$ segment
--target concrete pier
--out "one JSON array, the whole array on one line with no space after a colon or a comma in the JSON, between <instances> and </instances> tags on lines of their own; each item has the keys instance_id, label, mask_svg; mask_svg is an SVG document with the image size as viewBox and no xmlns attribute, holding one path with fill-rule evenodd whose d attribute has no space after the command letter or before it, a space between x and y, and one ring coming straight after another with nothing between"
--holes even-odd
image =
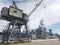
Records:
<instances>
[{"instance_id":1,"label":"concrete pier","mask_svg":"<svg viewBox=\"0 0 60 45\"><path fill-rule=\"evenodd\" d=\"M43 40L45 39L41 40L43 39L39 40L32 40L32 42L23 43L19 43L9 44L0 44L1 45L60 45L60 41L59 43L58 39L49 39Z\"/></svg>"}]
</instances>

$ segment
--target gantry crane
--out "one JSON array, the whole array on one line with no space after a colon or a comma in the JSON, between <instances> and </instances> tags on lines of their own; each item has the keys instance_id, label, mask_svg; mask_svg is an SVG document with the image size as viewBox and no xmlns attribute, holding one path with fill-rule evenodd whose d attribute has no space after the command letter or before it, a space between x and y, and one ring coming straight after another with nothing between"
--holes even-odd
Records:
<instances>
[{"instance_id":1,"label":"gantry crane","mask_svg":"<svg viewBox=\"0 0 60 45\"><path fill-rule=\"evenodd\" d=\"M42 0L37 4L36 5L36 6L28 15L24 13L23 12L21 9L18 9L14 1L13 0L13 5L8 8L7 7L3 7L1 11L1 19L2 19L6 20L10 22L7 30L5 31L3 31L2 42L3 44L6 40L8 44L8 42L13 38L11 38L13 34L14 29L15 31L15 26L17 26L19 30L16 32L18 32L17 37L17 41L20 40L19 35L21 33L19 33L21 29L20 29L22 25L25 25L27 35L28 41L29 39L28 28L27 24L29 20L28 18L32 15L35 10L39 7L43 0ZM12 29L9 28L12 26Z\"/></svg>"}]
</instances>

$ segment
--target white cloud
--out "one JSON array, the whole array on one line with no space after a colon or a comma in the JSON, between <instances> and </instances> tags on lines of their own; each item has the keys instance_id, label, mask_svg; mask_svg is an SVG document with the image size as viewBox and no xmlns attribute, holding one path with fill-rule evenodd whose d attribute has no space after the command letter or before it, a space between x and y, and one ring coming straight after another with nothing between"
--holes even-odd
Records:
<instances>
[{"instance_id":1,"label":"white cloud","mask_svg":"<svg viewBox=\"0 0 60 45\"><path fill-rule=\"evenodd\" d=\"M0 0L0 12L2 8L5 7L9 7L10 3L8 4L3 3L2 0Z\"/></svg>"},{"instance_id":2,"label":"white cloud","mask_svg":"<svg viewBox=\"0 0 60 45\"><path fill-rule=\"evenodd\" d=\"M44 19L47 21L45 22L49 24L47 25L53 24L59 22L60 22L60 3L55 3L57 4L54 4L48 7L45 11L45 15Z\"/></svg>"},{"instance_id":3,"label":"white cloud","mask_svg":"<svg viewBox=\"0 0 60 45\"><path fill-rule=\"evenodd\" d=\"M29 21L30 27L35 28L37 28L39 24L39 22L43 17L45 25L48 26L49 26L56 23L60 22L60 2L59 1L55 2L57 1L53 1L53 3L46 6L48 7L44 8L42 6L43 4L34 12L30 18L30 23ZM52 1L53 0L51 0L51 1Z\"/></svg>"}]
</instances>

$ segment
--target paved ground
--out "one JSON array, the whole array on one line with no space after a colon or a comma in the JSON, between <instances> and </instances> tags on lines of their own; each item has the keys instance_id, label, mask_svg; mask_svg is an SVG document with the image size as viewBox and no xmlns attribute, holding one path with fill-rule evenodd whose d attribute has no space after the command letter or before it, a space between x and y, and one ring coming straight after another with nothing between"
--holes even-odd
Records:
<instances>
[{"instance_id":1,"label":"paved ground","mask_svg":"<svg viewBox=\"0 0 60 45\"><path fill-rule=\"evenodd\" d=\"M34 41L33 39L33 42L26 43L22 43L10 44L0 44L1 45L60 45L60 42L59 41L55 39L56 40L36 40Z\"/></svg>"}]
</instances>

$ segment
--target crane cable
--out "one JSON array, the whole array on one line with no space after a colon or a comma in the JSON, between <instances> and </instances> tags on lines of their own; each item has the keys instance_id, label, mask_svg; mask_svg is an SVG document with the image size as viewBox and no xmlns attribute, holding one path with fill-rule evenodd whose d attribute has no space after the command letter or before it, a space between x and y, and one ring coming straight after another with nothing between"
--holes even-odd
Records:
<instances>
[{"instance_id":1,"label":"crane cable","mask_svg":"<svg viewBox=\"0 0 60 45\"><path fill-rule=\"evenodd\" d=\"M33 9L28 15L28 17L32 15L32 14L39 6L43 1L44 0L41 0L38 5L37 3L35 8L33 8Z\"/></svg>"}]
</instances>

